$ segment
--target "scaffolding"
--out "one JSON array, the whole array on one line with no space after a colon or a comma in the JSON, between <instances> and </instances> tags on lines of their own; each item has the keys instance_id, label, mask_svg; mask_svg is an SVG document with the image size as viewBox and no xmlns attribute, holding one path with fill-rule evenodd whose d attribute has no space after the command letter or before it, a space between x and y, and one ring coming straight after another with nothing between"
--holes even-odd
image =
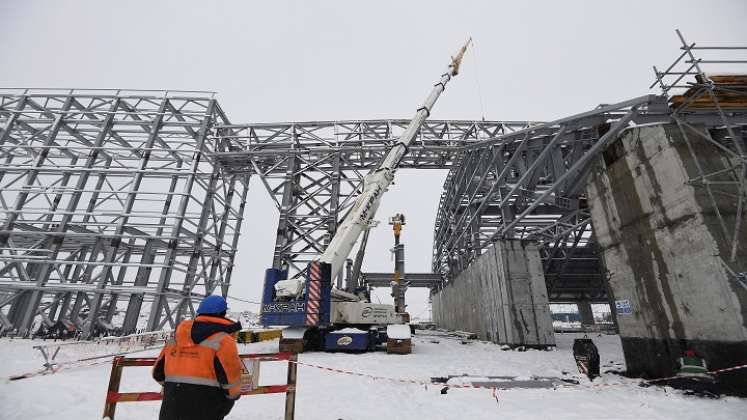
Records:
<instances>
[{"instance_id":1,"label":"scaffolding","mask_svg":"<svg viewBox=\"0 0 747 420\"><path fill-rule=\"evenodd\" d=\"M738 279L743 279L747 265L738 261L741 248L743 262L746 254L743 241L747 240L747 227L744 223L744 214L747 209L747 129L745 118L747 106L747 72L730 74L736 70L742 70L747 62L747 46L703 46L687 42L679 30L676 30L683 51L664 72L653 66L656 79L651 88L658 86L664 94L669 96L672 110L671 116L684 140L695 164L698 175L688 181L689 185L699 189L699 195L707 197L709 210L717 217L720 230L730 247L725 268ZM691 121L693 115L710 116L710 125ZM708 147L712 153L699 153L700 147ZM712 155L719 156L719 162L714 165Z\"/></svg>"},{"instance_id":2,"label":"scaffolding","mask_svg":"<svg viewBox=\"0 0 747 420\"><path fill-rule=\"evenodd\" d=\"M104 330L128 334L138 329L159 330L167 324L173 328L182 317L194 314L193 301L219 288L225 295L230 281L248 186L248 175L223 175L211 154L221 149L214 135L215 125L229 123L211 92L110 90L2 89L0 93L0 218L0 321L2 328L25 335L61 326L93 336Z\"/></svg>"}]
</instances>

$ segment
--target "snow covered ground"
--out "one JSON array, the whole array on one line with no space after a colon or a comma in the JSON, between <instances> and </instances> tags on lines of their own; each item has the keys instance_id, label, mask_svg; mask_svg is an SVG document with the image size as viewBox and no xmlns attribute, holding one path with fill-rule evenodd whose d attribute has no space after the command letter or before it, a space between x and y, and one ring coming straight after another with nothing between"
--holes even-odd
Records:
<instances>
[{"instance_id":1,"label":"snow covered ground","mask_svg":"<svg viewBox=\"0 0 747 420\"><path fill-rule=\"evenodd\" d=\"M432 377L467 374L474 376L554 376L579 379L582 384L555 389L516 389L500 391L498 403L487 390L452 389L442 396L439 387L395 383L352 376L301 366L298 370L297 419L351 420L382 419L629 419L745 419L747 399L727 398L712 400L683 396L680 392L669 389L637 387L637 381L608 373L591 383L577 373L571 350L574 335L557 335L558 347L556 351L502 351L499 346L478 342L462 344L457 340L433 336L415 335L412 355L388 355L383 352L360 354L305 353L299 356L302 362L387 377L427 381ZM67 420L100 419L110 370L109 363L10 382L8 376L38 369L42 360L31 347L40 341L1 339L0 345L0 419L44 419ZM227 419L282 419L284 394L242 397ZM604 370L625 368L617 336L592 337L599 348ZM149 378L149 368L125 368L120 391L156 391L159 386ZM157 419L159 402L118 404L116 419ZM284 383L285 374L284 363L264 363L260 376L260 384ZM272 352L277 350L277 341L239 346L241 352Z\"/></svg>"}]
</instances>

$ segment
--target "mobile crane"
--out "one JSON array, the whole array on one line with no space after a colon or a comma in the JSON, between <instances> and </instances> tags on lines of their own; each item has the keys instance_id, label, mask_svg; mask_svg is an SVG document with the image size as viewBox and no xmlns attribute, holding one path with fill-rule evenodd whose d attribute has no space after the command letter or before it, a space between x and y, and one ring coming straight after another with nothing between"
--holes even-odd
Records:
<instances>
[{"instance_id":1,"label":"mobile crane","mask_svg":"<svg viewBox=\"0 0 747 420\"><path fill-rule=\"evenodd\" d=\"M450 80L457 75L464 55L470 43L471 37L451 60L446 71L435 85L402 134L378 166L364 177L363 190L341 223L324 252L318 259L309 263L304 276L299 278L287 279L287 272L278 268L266 269L261 312L261 323L266 326L287 326L283 331L283 339L287 342L303 343L304 349L341 350L352 350L363 351L373 349L379 344L386 343L388 352L409 353L410 341L409 316L405 313L397 313L392 305L371 303L369 298L363 293L352 293L335 288L332 282L338 276L362 232L371 228L376 224L373 220L383 195L391 184L400 162L424 121L428 118L436 102Z\"/></svg>"}]
</instances>

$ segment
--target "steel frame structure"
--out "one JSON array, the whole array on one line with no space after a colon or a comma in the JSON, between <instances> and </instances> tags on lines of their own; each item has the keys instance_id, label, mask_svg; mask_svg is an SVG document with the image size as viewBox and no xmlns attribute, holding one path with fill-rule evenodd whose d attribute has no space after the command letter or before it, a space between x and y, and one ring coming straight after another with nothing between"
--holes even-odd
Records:
<instances>
[{"instance_id":1,"label":"steel frame structure","mask_svg":"<svg viewBox=\"0 0 747 420\"><path fill-rule=\"evenodd\" d=\"M59 322L73 324L90 334L116 324L125 333L135 331L145 302L150 311L145 328L156 331L194 312L193 300L220 288L225 296L230 282L250 178L256 176L280 211L272 265L298 277L308 261L322 253L361 189L364 173L377 166L410 120L376 120L230 124L211 92L21 89L0 89L0 322L2 329L28 334L37 318L47 327ZM675 123L690 144L706 142L731 163L727 170L701 174L690 182L711 198L724 234L731 240L731 263L737 258L747 198L746 107L723 104L723 95L745 95L747 86L722 86L707 77L706 66L746 64L744 59L707 60L696 57L699 52L745 52L747 47L703 47L686 43L679 32L683 53L665 72L654 69L662 95L648 95L549 122L501 121L426 121L399 167L450 170L443 188L434 231L433 272L448 283L497 239L514 238L540 241L550 300L604 300L606 279L598 257L585 199L585 179L604 151L626 128L645 123ZM683 103L669 104L673 93L682 87L690 92ZM433 286L433 278L423 278L423 285ZM386 281L380 274L368 280ZM711 106L701 106L704 97Z\"/></svg>"},{"instance_id":2,"label":"steel frame structure","mask_svg":"<svg viewBox=\"0 0 747 420\"><path fill-rule=\"evenodd\" d=\"M585 299L603 300L605 296L605 279L596 249L585 199L585 180L595 158L625 128L644 112L656 115L656 108L667 108L662 98L650 95L611 105L602 106L594 110L558 120L540 124L478 144L467 146L459 157L459 163L446 178L435 224L433 270L444 274L447 281L451 280L496 240L514 238L540 241L548 290L551 300Z\"/></svg>"},{"instance_id":3,"label":"steel frame structure","mask_svg":"<svg viewBox=\"0 0 747 420\"><path fill-rule=\"evenodd\" d=\"M289 277L300 276L307 263L322 253L362 186L363 176L377 165L407 126L410 120L361 120L357 121L330 121L263 124L227 125L219 128L218 137L226 146L226 151L216 154L216 159L228 173L248 173L258 176L280 213L272 267L289 270ZM528 123L519 121L448 121L430 120L425 122L401 163L400 168L437 169L449 169L464 146L494 138L526 127Z\"/></svg>"},{"instance_id":4,"label":"steel frame structure","mask_svg":"<svg viewBox=\"0 0 747 420\"><path fill-rule=\"evenodd\" d=\"M211 154L221 148L213 134L215 125L229 123L211 92L29 89L1 89L0 94L0 190L0 321L3 329L29 334L38 316L47 328L61 321L91 336L101 329L120 327L123 334L145 326L148 330L161 329L166 323L173 327L185 315L194 313L193 300L220 288L226 294L230 279L248 186L247 174L223 175ZM142 312L148 312L147 326L138 322Z\"/></svg>"},{"instance_id":5,"label":"steel frame structure","mask_svg":"<svg viewBox=\"0 0 747 420\"><path fill-rule=\"evenodd\" d=\"M433 270L444 274L449 282L497 239L516 238L539 241L550 299L554 301L583 300L604 301L606 293L606 277L598 255L585 196L586 177L605 150L626 128L645 123L676 123L687 140L694 160L703 159L694 152L693 141L706 142L728 161L727 170L711 174L702 173L690 183L704 189L712 201L725 235L731 239L731 263L736 260L741 225L744 215L746 197L745 136L747 120L747 86L722 86L709 79L703 68L707 65L744 65L747 60L734 58L707 60L695 57L696 50L746 52L744 47L701 47L687 43L677 30L682 44L682 55L664 72L654 69L662 95L649 95L611 105L604 105L588 112L537 125L484 142L466 146L445 181L435 227ZM679 88L691 89L688 98L680 105L670 104L670 96ZM698 98L708 96L712 106L693 106ZM719 101L720 94L730 94L730 106L726 109ZM696 83L685 83L685 77L695 77ZM745 102L733 99L740 95Z\"/></svg>"}]
</instances>

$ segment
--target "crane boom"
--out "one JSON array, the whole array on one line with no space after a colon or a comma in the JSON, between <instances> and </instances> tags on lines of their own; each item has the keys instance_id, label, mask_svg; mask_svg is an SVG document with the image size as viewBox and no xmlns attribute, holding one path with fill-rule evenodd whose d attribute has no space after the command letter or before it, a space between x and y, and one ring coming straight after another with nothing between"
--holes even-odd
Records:
<instances>
[{"instance_id":1,"label":"crane boom","mask_svg":"<svg viewBox=\"0 0 747 420\"><path fill-rule=\"evenodd\" d=\"M357 197L353 206L340 225L325 251L318 260L331 265L331 279L337 278L345 262L362 232L369 228L379 206L383 194L393 181L395 173L403 156L407 153L408 145L413 141L424 121L428 118L433 107L449 81L459 73L460 65L467 48L471 41L471 37L450 62L446 71L435 85L421 107L417 111L404 132L389 151L379 166L364 177L363 192Z\"/></svg>"}]
</instances>

